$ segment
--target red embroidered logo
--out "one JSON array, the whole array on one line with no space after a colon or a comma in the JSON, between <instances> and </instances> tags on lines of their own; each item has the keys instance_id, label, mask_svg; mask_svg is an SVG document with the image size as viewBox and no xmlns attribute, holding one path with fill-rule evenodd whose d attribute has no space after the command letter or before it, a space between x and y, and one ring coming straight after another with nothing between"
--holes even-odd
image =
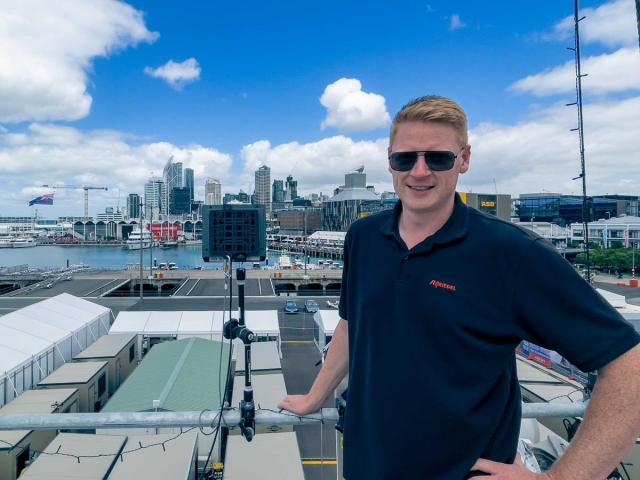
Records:
<instances>
[{"instance_id":1,"label":"red embroidered logo","mask_svg":"<svg viewBox=\"0 0 640 480\"><path fill-rule=\"evenodd\" d=\"M429 286L430 285L435 288L440 288L451 291L455 292L456 290L456 286L452 284L445 283L434 279L429 282Z\"/></svg>"}]
</instances>

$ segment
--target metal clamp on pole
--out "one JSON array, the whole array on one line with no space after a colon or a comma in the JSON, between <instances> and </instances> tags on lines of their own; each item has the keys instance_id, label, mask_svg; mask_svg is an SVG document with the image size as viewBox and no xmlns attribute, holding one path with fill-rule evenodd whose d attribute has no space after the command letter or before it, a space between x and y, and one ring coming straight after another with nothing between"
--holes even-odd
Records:
<instances>
[{"instance_id":1,"label":"metal clamp on pole","mask_svg":"<svg viewBox=\"0 0 640 480\"><path fill-rule=\"evenodd\" d=\"M245 319L245 292L246 270L241 267L236 270L236 277L238 288L238 299L240 314L240 321L232 319L225 323L224 328L224 337L231 340L238 338L244 343L245 367L245 383L243 395L243 399L240 403L240 419L239 426L242 434L248 441L252 440L255 433L255 404L253 398L253 390L251 382L251 343L255 337L254 333L246 328Z\"/></svg>"}]
</instances>

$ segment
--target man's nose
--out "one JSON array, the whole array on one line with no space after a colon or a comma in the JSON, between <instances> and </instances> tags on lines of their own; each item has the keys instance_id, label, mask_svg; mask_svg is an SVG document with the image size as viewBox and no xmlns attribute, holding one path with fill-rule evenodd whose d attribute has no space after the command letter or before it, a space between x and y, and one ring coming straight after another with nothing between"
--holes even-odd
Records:
<instances>
[{"instance_id":1,"label":"man's nose","mask_svg":"<svg viewBox=\"0 0 640 480\"><path fill-rule=\"evenodd\" d=\"M416 163L410 172L411 176L418 177L430 175L432 172L428 167L426 161L425 155L421 152L418 156Z\"/></svg>"}]
</instances>

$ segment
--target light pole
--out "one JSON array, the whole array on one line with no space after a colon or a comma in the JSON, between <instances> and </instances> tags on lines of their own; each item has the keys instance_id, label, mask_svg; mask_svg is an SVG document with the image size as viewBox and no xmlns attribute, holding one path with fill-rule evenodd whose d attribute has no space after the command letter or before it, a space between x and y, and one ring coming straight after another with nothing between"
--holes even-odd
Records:
<instances>
[{"instance_id":1,"label":"light pole","mask_svg":"<svg viewBox=\"0 0 640 480\"><path fill-rule=\"evenodd\" d=\"M140 264L139 295L141 301L143 298L143 209L144 205L142 201L140 201L140 223L139 227L140 241Z\"/></svg>"},{"instance_id":2,"label":"light pole","mask_svg":"<svg viewBox=\"0 0 640 480\"><path fill-rule=\"evenodd\" d=\"M633 236L632 238L632 278L635 278L635 243L633 240Z\"/></svg>"},{"instance_id":3,"label":"light pole","mask_svg":"<svg viewBox=\"0 0 640 480\"><path fill-rule=\"evenodd\" d=\"M307 214L307 208L305 205L304 210L304 274L306 280L307 274Z\"/></svg>"}]
</instances>

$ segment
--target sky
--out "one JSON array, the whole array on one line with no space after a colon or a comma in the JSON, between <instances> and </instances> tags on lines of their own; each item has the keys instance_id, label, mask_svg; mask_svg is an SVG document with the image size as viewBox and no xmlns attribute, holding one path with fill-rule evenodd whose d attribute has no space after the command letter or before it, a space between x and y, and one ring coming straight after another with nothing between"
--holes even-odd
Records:
<instances>
[{"instance_id":1,"label":"sky","mask_svg":"<svg viewBox=\"0 0 640 480\"><path fill-rule=\"evenodd\" d=\"M342 2L248 1L236 4L190 0L171 2L159 0L3 0L0 37L0 216L34 214L28 200L51 191L39 185L98 185L109 189L90 191L90 215L125 204L128 193L142 193L145 180L160 173L169 156L195 170L196 198L203 198L205 178L220 178L224 192L253 191L254 172L261 164L271 167L272 179L294 175L300 193L330 193L344 181L344 174L364 165L368 182L379 192L393 190L387 167L388 130L393 116L408 100L433 93L454 99L468 112L472 168L459 180L459 191L517 194L539 192L581 194L579 150L576 107L565 106L575 100L573 45L573 2L569 0L469 2L460 0ZM640 134L640 54L634 0L590 1L581 1L581 32L583 79L585 151L588 194L640 194ZM37 207L39 216L83 215L82 190L56 189L54 205Z\"/></svg>"}]
</instances>

